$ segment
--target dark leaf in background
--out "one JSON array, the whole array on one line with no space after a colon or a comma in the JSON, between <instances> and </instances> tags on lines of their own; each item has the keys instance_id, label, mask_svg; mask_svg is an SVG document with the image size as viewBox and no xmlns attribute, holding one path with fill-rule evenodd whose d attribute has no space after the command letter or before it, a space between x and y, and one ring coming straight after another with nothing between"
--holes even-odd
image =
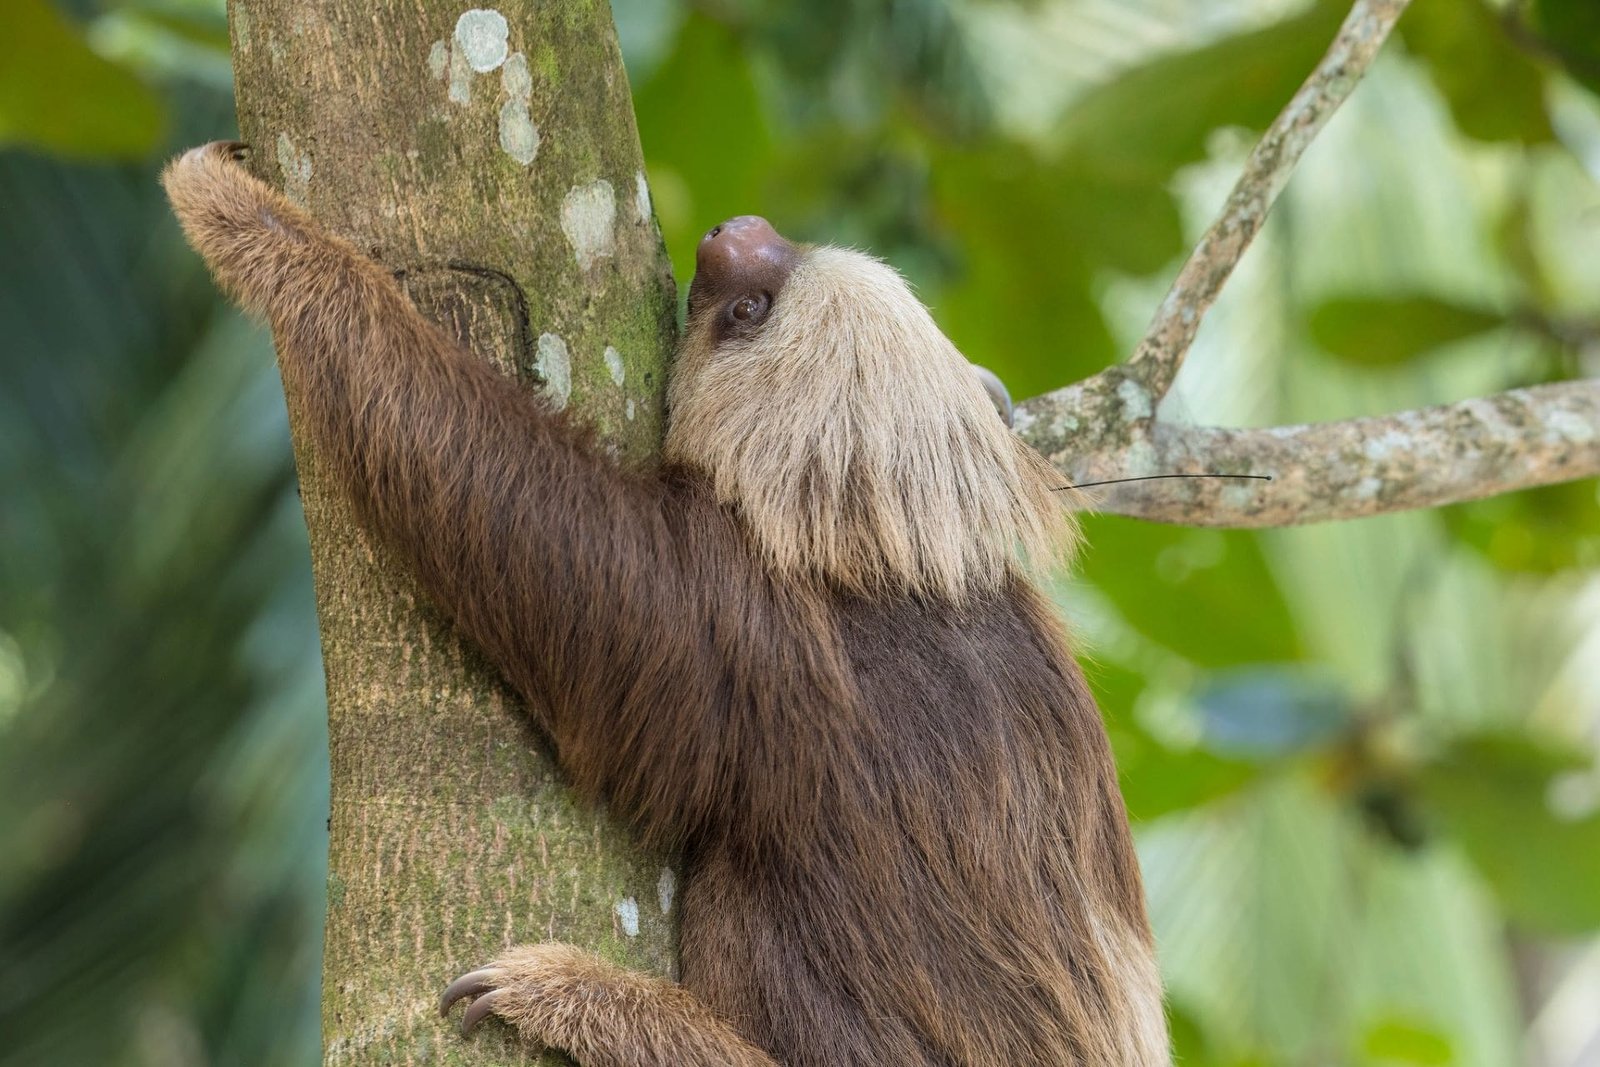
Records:
<instances>
[{"instance_id":1,"label":"dark leaf in background","mask_svg":"<svg viewBox=\"0 0 1600 1067\"><path fill-rule=\"evenodd\" d=\"M943 215L955 215L962 204L977 200L994 212L1008 210L1015 221L998 235L979 230L963 231L963 240L1003 243L999 238L1035 231L1035 244L1052 243L1052 258L1071 257L1132 274L1151 274L1185 251L1181 217L1163 182L1123 182L1080 160L1058 160L1016 142L994 140L969 148L941 153L933 161ZM1035 264L1044 275L1050 272L1051 262Z\"/></svg>"},{"instance_id":2,"label":"dark leaf in background","mask_svg":"<svg viewBox=\"0 0 1600 1067\"><path fill-rule=\"evenodd\" d=\"M1591 0L1532 0L1532 30L1538 33L1571 75L1592 91L1600 94L1600 5Z\"/></svg>"},{"instance_id":3,"label":"dark leaf in background","mask_svg":"<svg viewBox=\"0 0 1600 1067\"><path fill-rule=\"evenodd\" d=\"M1460 133L1480 141L1511 141L1530 145L1554 138L1544 101L1544 73L1526 51L1516 48L1492 10L1481 0L1454 0L1448 3L1423 3L1410 6L1399 27L1408 50L1425 63L1433 81L1444 98Z\"/></svg>"},{"instance_id":4,"label":"dark leaf in background","mask_svg":"<svg viewBox=\"0 0 1600 1067\"><path fill-rule=\"evenodd\" d=\"M1403 363L1451 343L1508 325L1506 317L1480 308L1429 296L1365 296L1330 299L1312 307L1309 316L1309 334L1324 351L1343 361L1357 366L1380 367Z\"/></svg>"},{"instance_id":5,"label":"dark leaf in background","mask_svg":"<svg viewBox=\"0 0 1600 1067\"><path fill-rule=\"evenodd\" d=\"M1492 888L1509 917L1536 932L1546 934L1583 934L1600 926L1600 799L1596 792L1596 773L1591 754L1520 734L1507 732L1470 735L1456 740L1420 772L1420 787L1429 807Z\"/></svg>"},{"instance_id":6,"label":"dark leaf in background","mask_svg":"<svg viewBox=\"0 0 1600 1067\"><path fill-rule=\"evenodd\" d=\"M868 250L900 270L924 301L937 300L942 288L959 270L954 240L935 223L932 189L934 168L924 134L907 119L895 118L885 128L869 131L841 130L812 132L804 141L786 146L782 181L769 191L770 211L792 221L792 234L796 239Z\"/></svg>"},{"instance_id":7,"label":"dark leaf in background","mask_svg":"<svg viewBox=\"0 0 1600 1067\"><path fill-rule=\"evenodd\" d=\"M72 25L46 0L9 0L0 32L0 146L8 143L29 145L68 156L100 158L137 156L152 150L163 131L164 115L160 99L134 75L92 53L78 28Z\"/></svg>"},{"instance_id":8,"label":"dark leaf in background","mask_svg":"<svg viewBox=\"0 0 1600 1067\"><path fill-rule=\"evenodd\" d=\"M1329 784L1347 788L1354 784L1349 797L1367 828L1381 839L1408 853L1418 852L1430 843L1432 827L1413 790L1384 768L1369 766L1360 769L1376 773L1352 783L1335 780Z\"/></svg>"},{"instance_id":9,"label":"dark leaf in background","mask_svg":"<svg viewBox=\"0 0 1600 1067\"><path fill-rule=\"evenodd\" d=\"M1200 725L1202 744L1211 751L1236 758L1262 760L1286 757L1326 747L1350 731L1353 710L1345 693L1337 685L1316 680L1300 670L1275 666L1230 671L1211 676L1194 697Z\"/></svg>"},{"instance_id":10,"label":"dark leaf in background","mask_svg":"<svg viewBox=\"0 0 1600 1067\"><path fill-rule=\"evenodd\" d=\"M1079 169L1065 164L1043 167L1035 179L1039 194L1038 202L1059 211L1076 252L1094 267L1105 267L1136 275L1152 274L1186 252L1180 212L1165 184L1121 183L1092 167Z\"/></svg>"},{"instance_id":11,"label":"dark leaf in background","mask_svg":"<svg viewBox=\"0 0 1600 1067\"><path fill-rule=\"evenodd\" d=\"M1091 515L1083 520L1087 546L1081 567L1086 577L1110 599L1121 615L1146 637L1200 666L1215 668L1297 660L1303 652L1296 624L1252 532L1184 529L1105 515Z\"/></svg>"}]
</instances>

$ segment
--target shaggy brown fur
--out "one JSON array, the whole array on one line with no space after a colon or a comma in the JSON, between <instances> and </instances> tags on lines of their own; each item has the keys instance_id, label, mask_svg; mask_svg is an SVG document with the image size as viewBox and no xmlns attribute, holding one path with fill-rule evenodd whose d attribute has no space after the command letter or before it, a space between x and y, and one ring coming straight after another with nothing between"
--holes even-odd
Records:
<instances>
[{"instance_id":1,"label":"shaggy brown fur","mask_svg":"<svg viewBox=\"0 0 1600 1067\"><path fill-rule=\"evenodd\" d=\"M225 287L274 325L285 380L367 523L406 554L427 589L543 714L567 775L586 795L607 800L651 838L683 848L682 987L626 974L566 946L520 949L466 982L479 1004L592 1066L1151 1067L1169 1062L1158 981L1135 859L1102 723L1056 620L1013 555L1017 545L1043 555L1059 530L1039 461L1006 432L958 357L895 275L861 255L829 249L799 250L756 329L724 331L731 294L698 285L672 401L668 468L654 475L622 471L546 404L453 344L412 308L389 275L237 166L227 145L193 150L163 176L186 233Z\"/></svg>"}]
</instances>

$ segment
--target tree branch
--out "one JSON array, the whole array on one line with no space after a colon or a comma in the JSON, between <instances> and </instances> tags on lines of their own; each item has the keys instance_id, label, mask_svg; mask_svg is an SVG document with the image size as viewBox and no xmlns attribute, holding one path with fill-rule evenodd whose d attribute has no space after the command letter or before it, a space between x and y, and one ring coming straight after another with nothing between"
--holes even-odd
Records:
<instances>
[{"instance_id":1,"label":"tree branch","mask_svg":"<svg viewBox=\"0 0 1600 1067\"><path fill-rule=\"evenodd\" d=\"M1182 267L1127 366L1133 378L1156 402L1166 394L1206 314L1257 232L1303 153L1368 68L1410 0L1357 0L1322 60L1264 134L1249 157L1220 214Z\"/></svg>"},{"instance_id":2,"label":"tree branch","mask_svg":"<svg viewBox=\"0 0 1600 1067\"><path fill-rule=\"evenodd\" d=\"M1378 417L1262 429L1229 429L1154 422L1118 449L1083 453L1076 436L1060 418L1032 418L1020 432L1055 463L1070 483L1173 473L1269 474L1273 482L1202 479L1137 483L1093 491L1094 506L1109 512L1163 522L1214 527L1271 527L1367 516L1476 499L1518 489L1600 475L1600 380L1581 380L1508 391L1494 396Z\"/></svg>"},{"instance_id":3,"label":"tree branch","mask_svg":"<svg viewBox=\"0 0 1600 1067\"><path fill-rule=\"evenodd\" d=\"M1203 479L1132 483L1083 494L1102 510L1162 522L1225 527L1269 527L1366 516L1469 500L1523 488L1600 475L1600 380L1573 381L1381 417L1263 429L1200 427L1165 422L1155 417L1206 314L1261 225L1304 150L1367 69L1410 0L1356 0L1327 54L1257 144L1221 213L1183 267L1130 360L1072 385L1026 402L1015 410L1016 431L1051 460L1068 484L1179 474L1271 475L1273 481Z\"/></svg>"}]
</instances>

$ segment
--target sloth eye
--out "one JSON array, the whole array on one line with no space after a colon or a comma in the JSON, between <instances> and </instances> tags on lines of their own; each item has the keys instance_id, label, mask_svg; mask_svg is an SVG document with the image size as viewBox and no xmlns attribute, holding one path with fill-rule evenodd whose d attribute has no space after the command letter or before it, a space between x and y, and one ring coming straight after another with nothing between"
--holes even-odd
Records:
<instances>
[{"instance_id":1,"label":"sloth eye","mask_svg":"<svg viewBox=\"0 0 1600 1067\"><path fill-rule=\"evenodd\" d=\"M733 322L742 326L749 326L760 320L767 312L770 307L770 295L764 292L743 296L728 308L728 315Z\"/></svg>"}]
</instances>

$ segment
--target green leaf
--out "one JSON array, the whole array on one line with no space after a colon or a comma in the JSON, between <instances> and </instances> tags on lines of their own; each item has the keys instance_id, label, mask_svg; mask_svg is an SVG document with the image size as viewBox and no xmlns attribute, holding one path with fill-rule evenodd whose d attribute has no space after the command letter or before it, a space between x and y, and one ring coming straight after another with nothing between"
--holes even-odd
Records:
<instances>
[{"instance_id":1,"label":"green leaf","mask_svg":"<svg viewBox=\"0 0 1600 1067\"><path fill-rule=\"evenodd\" d=\"M1482 309L1427 296L1402 297L1351 297L1330 299L1311 309L1308 326L1311 336L1321 348L1341 360L1359 366L1378 367L1402 363L1447 344L1506 325L1505 317Z\"/></svg>"},{"instance_id":2,"label":"green leaf","mask_svg":"<svg viewBox=\"0 0 1600 1067\"><path fill-rule=\"evenodd\" d=\"M1127 622L1151 640L1201 666L1215 668L1297 660L1302 656L1302 643L1294 620L1252 532L1177 528L1106 515L1092 515L1083 520L1088 547L1083 564L1084 575L1106 595Z\"/></svg>"},{"instance_id":3,"label":"green leaf","mask_svg":"<svg viewBox=\"0 0 1600 1067\"><path fill-rule=\"evenodd\" d=\"M1043 171L1040 175L1040 204L1057 208L1079 251L1094 266L1103 266L1134 274L1153 274L1186 249L1179 209L1165 186L1113 181L1089 167L1081 171L1064 166Z\"/></svg>"},{"instance_id":4,"label":"green leaf","mask_svg":"<svg viewBox=\"0 0 1600 1067\"><path fill-rule=\"evenodd\" d=\"M1222 126L1264 129L1312 70L1330 43L1349 5L1322 1L1302 15L1191 51L1156 58L1083 95L1067 113L1058 132L1065 157L1125 182L1162 183L1179 167L1205 158L1208 134Z\"/></svg>"},{"instance_id":5,"label":"green leaf","mask_svg":"<svg viewBox=\"0 0 1600 1067\"><path fill-rule=\"evenodd\" d=\"M1561 812L1552 807L1553 787L1560 775L1595 774L1587 754L1515 733L1484 733L1461 738L1423 769L1419 778L1425 800L1485 879L1510 917L1539 932L1556 935L1586 933L1600 926L1600 810Z\"/></svg>"},{"instance_id":6,"label":"green leaf","mask_svg":"<svg viewBox=\"0 0 1600 1067\"><path fill-rule=\"evenodd\" d=\"M1109 726L1125 804L1131 818L1136 822L1148 822L1176 812L1188 811L1232 794L1256 780L1261 772L1259 765L1227 758L1201 749L1169 746L1135 725L1125 722Z\"/></svg>"},{"instance_id":7,"label":"green leaf","mask_svg":"<svg viewBox=\"0 0 1600 1067\"><path fill-rule=\"evenodd\" d=\"M1132 721L1134 707L1146 688L1146 679L1142 674L1126 666L1103 659L1092 659L1083 664L1085 675L1093 693L1106 718L1115 722Z\"/></svg>"},{"instance_id":8,"label":"green leaf","mask_svg":"<svg viewBox=\"0 0 1600 1067\"><path fill-rule=\"evenodd\" d=\"M1526 53L1513 45L1493 12L1480 0L1456 0L1450 3L1415 4L1399 25L1408 49L1425 63L1460 132L1472 139L1487 141L1512 141L1528 144L1550 141L1554 137L1544 102L1544 74Z\"/></svg>"},{"instance_id":9,"label":"green leaf","mask_svg":"<svg viewBox=\"0 0 1600 1067\"><path fill-rule=\"evenodd\" d=\"M1511 729L1479 731L1456 738L1436 763L1464 768L1471 764L1493 776L1523 785L1537 784L1542 791L1549 778L1562 773L1585 771L1591 767L1591 758L1583 749Z\"/></svg>"},{"instance_id":10,"label":"green leaf","mask_svg":"<svg viewBox=\"0 0 1600 1067\"><path fill-rule=\"evenodd\" d=\"M1377 1021L1368 1029L1362 1040L1362 1050L1367 1061L1375 1066L1418 1065L1422 1067L1444 1067L1457 1061L1449 1038L1435 1030L1407 1019L1391 1017Z\"/></svg>"},{"instance_id":11,"label":"green leaf","mask_svg":"<svg viewBox=\"0 0 1600 1067\"><path fill-rule=\"evenodd\" d=\"M939 223L961 251L961 271L946 291L935 294L932 302L945 331L969 359L991 368L1002 377L1015 398L1026 398L1086 376L1116 360L1117 350L1094 295L1092 265L1084 258L1079 220L1067 205L1077 190L1053 184L1043 164L1018 147L995 144L975 153L949 153L934 163L933 192Z\"/></svg>"},{"instance_id":12,"label":"green leaf","mask_svg":"<svg viewBox=\"0 0 1600 1067\"><path fill-rule=\"evenodd\" d=\"M155 94L132 74L91 52L78 29L66 21L46 0L11 0L0 42L0 144L21 144L72 157L134 158L150 151L157 143L165 122L164 109Z\"/></svg>"},{"instance_id":13,"label":"green leaf","mask_svg":"<svg viewBox=\"0 0 1600 1067\"><path fill-rule=\"evenodd\" d=\"M1232 1058L1225 1059L1220 1056L1208 1032L1202 1015L1186 1006L1176 998L1170 996L1167 1001L1167 1016L1173 1062L1188 1067L1249 1067Z\"/></svg>"},{"instance_id":14,"label":"green leaf","mask_svg":"<svg viewBox=\"0 0 1600 1067\"><path fill-rule=\"evenodd\" d=\"M960 151L947 150L936 155L932 163L942 218L956 222L968 217L963 205L985 205L1004 227L1003 236L1049 250L1050 258L1030 266L1048 276L1051 262L1065 255L1083 259L1092 268L1107 267L1134 274L1152 273L1186 250L1180 214L1164 182L1128 181L1116 178L1081 160L1056 160L1015 142L995 140ZM1001 244L1002 233L982 229L961 234L967 244L979 239Z\"/></svg>"},{"instance_id":15,"label":"green leaf","mask_svg":"<svg viewBox=\"0 0 1600 1067\"><path fill-rule=\"evenodd\" d=\"M1273 774L1228 801L1148 835L1143 862L1169 996L1198 1018L1214 1043L1212 1054L1229 1067L1309 1067L1373 1067L1359 1057L1362 1038L1375 1020L1392 1017L1423 1022L1449 1035L1462 1064L1499 1066L1516 1062L1515 1006L1508 1003L1501 923L1465 866L1438 854L1403 855L1357 831L1343 797L1326 789L1317 767L1305 773Z\"/></svg>"}]
</instances>

